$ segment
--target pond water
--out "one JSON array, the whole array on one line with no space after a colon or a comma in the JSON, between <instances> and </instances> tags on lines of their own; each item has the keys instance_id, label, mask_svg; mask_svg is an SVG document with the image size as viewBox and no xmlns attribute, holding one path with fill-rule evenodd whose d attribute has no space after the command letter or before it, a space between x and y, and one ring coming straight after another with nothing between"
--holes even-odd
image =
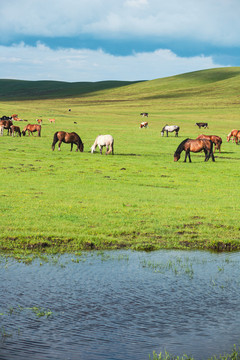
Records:
<instances>
[{"instance_id":1,"label":"pond water","mask_svg":"<svg viewBox=\"0 0 240 360\"><path fill-rule=\"evenodd\" d=\"M80 256L66 255L50 257L45 261L39 258L28 265L0 256L0 298L0 360L28 359L51 360L55 359L120 360L147 360L154 352L166 351L176 355L188 354L197 359L206 359L211 356L231 352L234 344L240 345L240 253L214 254L205 252L161 251L146 253L127 251L84 253Z\"/></svg>"}]
</instances>

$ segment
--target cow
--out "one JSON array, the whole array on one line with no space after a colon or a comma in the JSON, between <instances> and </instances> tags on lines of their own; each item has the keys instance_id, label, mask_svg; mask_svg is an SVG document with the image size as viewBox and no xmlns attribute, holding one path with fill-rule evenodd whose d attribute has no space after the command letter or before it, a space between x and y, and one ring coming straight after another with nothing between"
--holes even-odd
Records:
<instances>
[{"instance_id":1,"label":"cow","mask_svg":"<svg viewBox=\"0 0 240 360\"><path fill-rule=\"evenodd\" d=\"M140 128L147 128L148 126L148 122L143 122L140 124Z\"/></svg>"},{"instance_id":2,"label":"cow","mask_svg":"<svg viewBox=\"0 0 240 360\"><path fill-rule=\"evenodd\" d=\"M148 117L148 113L144 113L146 112L139 114L144 117Z\"/></svg>"},{"instance_id":3,"label":"cow","mask_svg":"<svg viewBox=\"0 0 240 360\"><path fill-rule=\"evenodd\" d=\"M198 126L200 130L201 126L202 127L206 129L207 127L208 129L208 123L201 122L199 123L195 123L195 126Z\"/></svg>"}]
</instances>

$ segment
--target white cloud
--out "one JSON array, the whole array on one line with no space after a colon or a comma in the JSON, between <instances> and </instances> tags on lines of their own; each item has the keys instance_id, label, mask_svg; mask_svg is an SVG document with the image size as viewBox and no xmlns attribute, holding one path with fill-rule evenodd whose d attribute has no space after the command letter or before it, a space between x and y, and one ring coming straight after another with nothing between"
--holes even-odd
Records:
<instances>
[{"instance_id":1,"label":"white cloud","mask_svg":"<svg viewBox=\"0 0 240 360\"><path fill-rule=\"evenodd\" d=\"M166 36L177 39L181 37L199 40L218 45L239 45L240 41L239 33L240 29L239 15L240 11L240 0L167 0L113 0L50 0L1 0L0 15L0 39L13 41L15 36L39 36L48 36L52 37L63 36L67 37L84 35L109 38L117 37L134 38L140 38L145 36L162 37Z\"/></svg>"},{"instance_id":2,"label":"white cloud","mask_svg":"<svg viewBox=\"0 0 240 360\"><path fill-rule=\"evenodd\" d=\"M105 53L100 49L96 51L85 49L78 50L74 49L61 49L53 50L43 44L39 43L34 47L27 46L23 43L10 47L0 46L0 54L5 54L0 56L0 78L18 79L27 80L57 80L73 82L82 81L123 80L149 80L178 74L188 72L210 68L219 67L220 65L214 63L211 57L200 56L189 58L179 57L170 50L159 50L149 53L135 53L129 56L115 56Z\"/></svg>"}]
</instances>

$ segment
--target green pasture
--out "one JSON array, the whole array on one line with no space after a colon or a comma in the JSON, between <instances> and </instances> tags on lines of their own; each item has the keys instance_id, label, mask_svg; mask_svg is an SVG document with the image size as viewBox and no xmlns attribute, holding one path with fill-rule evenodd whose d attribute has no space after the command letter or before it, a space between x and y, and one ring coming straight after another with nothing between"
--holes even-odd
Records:
<instances>
[{"instance_id":1,"label":"green pasture","mask_svg":"<svg viewBox=\"0 0 240 360\"><path fill-rule=\"evenodd\" d=\"M41 250L50 251L76 251L84 249L129 248L140 250L151 250L163 248L189 248L227 250L240 249L239 205L238 196L239 184L240 146L226 140L227 134L234 128L240 128L240 68L226 68L202 71L169 78L127 85L104 90L87 92L72 97L68 85L63 97L36 100L31 98L31 90L28 96L14 100L5 97L0 103L0 115L17 114L29 123L35 123L37 118L43 118L42 136L10 137L5 133L0 139L1 171L0 206L1 210L0 227L0 250L10 252ZM200 133L220 135L223 141L221 154L215 153L216 162L204 162L204 153L192 154L192 163L183 163L184 153L176 164L173 160L173 154L180 142L187 138L196 138ZM52 151L51 147L54 131L76 131L84 143L84 153L70 152L70 145L62 144L61 151ZM95 154L90 154L90 148L98 134L111 134L115 140L115 155L101 156L98 149ZM170 133L168 138L160 134L162 127L167 124L180 125L179 138ZM141 112L149 112L149 128L140 130ZM209 129L200 131L194 124L201 121L209 123ZM56 124L50 124L47 118L56 118ZM22 129L28 123L23 121L18 123Z\"/></svg>"}]
</instances>

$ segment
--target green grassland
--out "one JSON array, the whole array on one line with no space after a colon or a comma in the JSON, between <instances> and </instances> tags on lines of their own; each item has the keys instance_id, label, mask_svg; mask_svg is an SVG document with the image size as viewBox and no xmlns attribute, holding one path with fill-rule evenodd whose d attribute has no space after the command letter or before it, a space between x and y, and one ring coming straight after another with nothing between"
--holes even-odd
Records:
<instances>
[{"instance_id":1,"label":"green grassland","mask_svg":"<svg viewBox=\"0 0 240 360\"><path fill-rule=\"evenodd\" d=\"M150 81L127 84L119 83L105 84L79 85L81 89L77 90L77 84L61 83L61 92L56 81L51 84L51 96L47 96L48 90L41 87L38 100L37 95L37 83L31 85L28 90L28 82L18 83L23 92L14 90L14 99L8 81L0 82L5 97L0 97L0 115L10 115L14 113L34 124L37 118L43 118L42 136L10 137L5 134L0 138L1 168L0 209L0 250L10 252L31 251L76 251L84 249L106 249L129 248L139 250L151 250L163 248L177 248L229 250L240 249L240 236L238 191L239 185L240 146L226 140L227 134L234 128L240 128L240 68L222 68L196 72ZM192 154L192 163L183 163L183 153L179 162L173 162L173 154L180 142L186 138L196 138L200 133L220 135L223 141L221 154L216 153L216 162L204 162L204 153ZM52 151L51 147L54 131L76 131L84 143L84 153L70 152L70 145L62 144L61 151ZM101 156L98 150L94 154L90 154L90 148L98 134L112 134L115 140L115 155ZM180 125L179 138L170 133L168 138L160 134L162 127L167 124ZM149 128L140 130L141 112L149 112ZM209 129L200 131L194 124L201 121L209 123ZM50 124L47 118L56 118L56 124ZM19 122L21 129L28 122Z\"/></svg>"}]
</instances>

